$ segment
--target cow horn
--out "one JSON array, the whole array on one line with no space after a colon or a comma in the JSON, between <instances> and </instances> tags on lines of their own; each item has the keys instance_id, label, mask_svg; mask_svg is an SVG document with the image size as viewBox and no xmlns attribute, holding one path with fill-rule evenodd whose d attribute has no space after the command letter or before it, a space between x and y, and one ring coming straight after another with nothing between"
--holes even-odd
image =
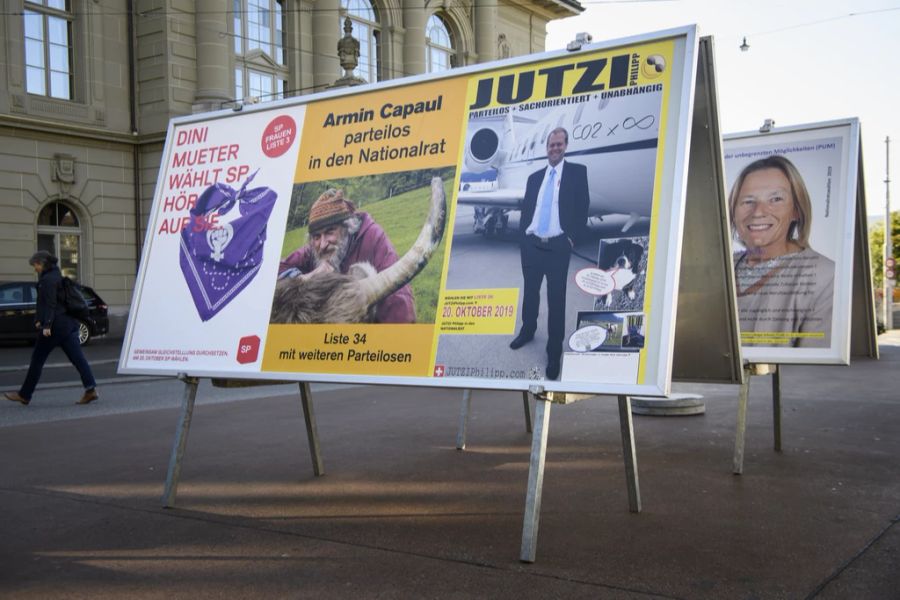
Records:
<instances>
[{"instance_id":1,"label":"cow horn","mask_svg":"<svg viewBox=\"0 0 900 600\"><path fill-rule=\"evenodd\" d=\"M368 306L372 306L398 290L407 283L425 267L442 238L446 219L446 201L442 179L434 176L431 182L431 197L429 214L424 225L412 247L392 265L374 276L360 280L361 290Z\"/></svg>"}]
</instances>

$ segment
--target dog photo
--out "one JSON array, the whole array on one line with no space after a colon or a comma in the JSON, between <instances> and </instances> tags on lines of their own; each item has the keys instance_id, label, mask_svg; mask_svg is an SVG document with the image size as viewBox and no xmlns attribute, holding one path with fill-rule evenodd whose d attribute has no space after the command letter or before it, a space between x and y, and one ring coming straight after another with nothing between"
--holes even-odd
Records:
<instances>
[{"instance_id":1,"label":"dog photo","mask_svg":"<svg viewBox=\"0 0 900 600\"><path fill-rule=\"evenodd\" d=\"M599 248L597 266L608 274L614 283L613 291L596 297L594 310L629 311L639 311L643 309L646 272L648 236L632 238L624 238L613 240L601 240Z\"/></svg>"}]
</instances>

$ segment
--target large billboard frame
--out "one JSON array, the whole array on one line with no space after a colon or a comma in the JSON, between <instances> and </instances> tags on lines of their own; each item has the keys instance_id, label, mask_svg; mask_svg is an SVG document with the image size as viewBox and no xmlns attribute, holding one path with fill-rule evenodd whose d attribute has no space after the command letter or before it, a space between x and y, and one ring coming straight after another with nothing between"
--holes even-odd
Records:
<instances>
[{"instance_id":1,"label":"large billboard frame","mask_svg":"<svg viewBox=\"0 0 900 600\"><path fill-rule=\"evenodd\" d=\"M336 90L254 106L244 106L240 112L229 110L177 118L170 122L140 268L120 362L120 371L124 373L166 375L186 373L194 377L234 378L284 381L329 382L527 390L538 384L547 392L659 395L668 394L671 381L677 296L687 181L688 150L691 140L691 125L698 51L696 27L683 27L584 46L578 52L558 51L461 68L444 74L394 80L357 88ZM252 149L252 157L264 162L263 154L274 161L270 164L281 179L270 179L268 187L279 193L298 182L294 171L300 172L303 166L295 155L299 154L304 139L296 137L302 128L306 112L323 103L344 101L365 95L373 97L407 87L445 84L451 81L466 80L467 100L477 99L476 76L484 74L496 79L505 75L513 77L533 66L532 73L542 66L557 73L573 69L579 58L592 55L611 57L615 51L627 52L634 62L629 68L633 74L641 67L636 50L658 44L668 44L671 54L665 67L670 75L658 119L665 122L659 133L661 141L657 154L654 183L654 206L649 237L655 247L647 268L654 273L647 278L648 288L652 287L642 311L651 316L645 324L642 318L633 322L647 327L639 337L653 340L637 353L640 357L635 381L590 380L591 357L567 352L563 359L563 376L559 381L545 378L436 377L425 375L388 375L311 371L261 370L259 356L241 355L245 348L265 354L266 335L258 336L259 330L242 331L237 337L225 335L230 325L244 325L236 320L205 327L195 318L187 327L180 325L179 333L192 339L217 339L209 350L183 350L149 346L145 341L154 335L165 336L166 321L173 313L159 306L158 292L153 291L156 284L178 274L173 262L158 265L163 246L160 227L182 227L177 218L185 218L185 212L165 215L166 206L174 212L179 201L178 176L185 176L184 172L176 173L174 168L179 139L189 145L192 134L197 142L209 132L200 126L213 124L225 130L228 119L242 120L241 130L266 129L261 141L262 150ZM231 149L228 143L219 143L214 151L224 161L220 170L232 167L238 169L227 183L232 184L232 189L219 190L223 195L242 193L255 169L243 169L243 163L254 162L241 155L241 168L228 162L252 143ZM278 257L278 244L270 243L256 253L254 267L260 271L242 284L263 289L274 281L275 268L272 264ZM448 164L456 167L453 191L448 196L450 219L455 215L466 130L463 122L460 126L460 149ZM191 290L205 325L217 316L219 305L205 297L203 290ZM193 205L210 182L207 172L195 171ZM255 304L248 302L242 315L250 319L271 307L260 305L258 293ZM576 377L566 377L566 368L570 354L573 361L587 364ZM276 201L271 209L273 223L285 218L286 207ZM291 130L291 136L286 149L279 146L280 132ZM602 319L592 321L589 314L584 329L606 325ZM431 360L436 361L439 334L435 332ZM471 113L477 102L473 102L458 117L463 118ZM196 268L182 261L182 269L186 274ZM203 313L199 304L201 296L207 303L207 313ZM169 240L169 260L177 251ZM283 179L286 169L293 176L290 182ZM192 243L186 235L181 252ZM276 226L274 235L269 230L269 238L280 239ZM177 166L184 168L188 159L182 157ZM571 63L574 67L558 66L565 62ZM442 276L445 281L447 268L445 264ZM611 353L598 361L601 366L606 359ZM236 120L230 130L238 129ZM519 308L518 293L514 304ZM197 227L204 228L201 218ZM296 152L291 147L296 140ZM186 191L183 198L191 198ZM174 230L164 232L171 236Z\"/></svg>"},{"instance_id":2,"label":"large billboard frame","mask_svg":"<svg viewBox=\"0 0 900 600\"><path fill-rule=\"evenodd\" d=\"M728 188L732 189L738 170L752 170L757 161L773 156L793 167L808 194L811 211L807 247L814 257L825 252L823 263L831 262L832 292L829 299L831 310L822 327L786 327L775 324L790 319L800 322L804 320L800 307L793 311L793 316L780 309L768 308L770 325L750 327L751 312L745 312L742 330L742 354L750 363L773 364L849 364L851 353L851 336L870 337L860 326L864 321L852 318L852 311L864 309L861 303L871 304L871 279L859 268L868 261L868 248L859 244L860 237L865 238L865 223L858 223L858 217L865 214L861 159L860 124L856 117L729 134L724 136L726 167L729 171ZM758 291L765 292L774 281L790 272L794 281L804 278L812 282L816 279L812 271L800 264L786 268ZM745 251L736 238L735 258ZM783 294L774 288L768 291L774 299ZM810 282L807 295L819 294ZM753 308L745 306L744 311L764 310L754 304ZM786 339L794 333L802 337ZM742 277L736 268L736 280ZM737 281L739 297L742 285ZM778 329L792 330L779 333ZM867 292L859 287L869 287Z\"/></svg>"}]
</instances>

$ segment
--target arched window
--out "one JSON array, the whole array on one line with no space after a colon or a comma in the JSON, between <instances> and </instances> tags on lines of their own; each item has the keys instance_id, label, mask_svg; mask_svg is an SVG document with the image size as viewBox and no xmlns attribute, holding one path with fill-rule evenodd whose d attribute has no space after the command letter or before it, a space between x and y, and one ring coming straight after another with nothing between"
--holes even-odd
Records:
<instances>
[{"instance_id":1,"label":"arched window","mask_svg":"<svg viewBox=\"0 0 900 600\"><path fill-rule=\"evenodd\" d=\"M455 52L453 48L453 41L449 29L443 19L436 15L432 15L427 22L426 31L427 59L427 70L430 74L448 70L454 66L454 60Z\"/></svg>"},{"instance_id":2,"label":"arched window","mask_svg":"<svg viewBox=\"0 0 900 600\"><path fill-rule=\"evenodd\" d=\"M360 42L360 54L357 67L352 74L369 82L375 82L380 80L380 38L381 34L378 14L372 3L367 0L341 0L341 14L337 24L342 38L344 34L343 23L345 18L349 16L352 26L352 36Z\"/></svg>"},{"instance_id":3,"label":"arched window","mask_svg":"<svg viewBox=\"0 0 900 600\"><path fill-rule=\"evenodd\" d=\"M235 100L252 97L264 102L283 98L287 85L287 76L285 42L285 24L284 5L286 0L233 0L233 11L232 20L234 47L237 65L235 69Z\"/></svg>"},{"instance_id":4,"label":"arched window","mask_svg":"<svg viewBox=\"0 0 900 600\"><path fill-rule=\"evenodd\" d=\"M80 265L81 259L81 228L77 215L72 207L62 202L51 202L39 212L37 224L37 244L38 250L47 250L59 258L59 267L63 274L79 282L81 273Z\"/></svg>"}]
</instances>

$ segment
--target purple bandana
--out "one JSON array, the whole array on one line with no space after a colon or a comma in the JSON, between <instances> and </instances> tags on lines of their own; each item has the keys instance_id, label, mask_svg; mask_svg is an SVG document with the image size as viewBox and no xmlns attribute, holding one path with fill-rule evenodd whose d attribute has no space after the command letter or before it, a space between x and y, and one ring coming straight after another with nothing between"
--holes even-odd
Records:
<instances>
[{"instance_id":1,"label":"purple bandana","mask_svg":"<svg viewBox=\"0 0 900 600\"><path fill-rule=\"evenodd\" d=\"M190 209L191 223L181 232L180 253L180 265L201 319L207 321L220 311L250 283L258 271L262 262L267 222L278 195L268 187L245 189L257 172L253 172L238 191L224 183L213 184L200 195L194 208ZM214 218L218 219L215 227L209 230L194 226L197 222L209 221Z\"/></svg>"}]
</instances>

